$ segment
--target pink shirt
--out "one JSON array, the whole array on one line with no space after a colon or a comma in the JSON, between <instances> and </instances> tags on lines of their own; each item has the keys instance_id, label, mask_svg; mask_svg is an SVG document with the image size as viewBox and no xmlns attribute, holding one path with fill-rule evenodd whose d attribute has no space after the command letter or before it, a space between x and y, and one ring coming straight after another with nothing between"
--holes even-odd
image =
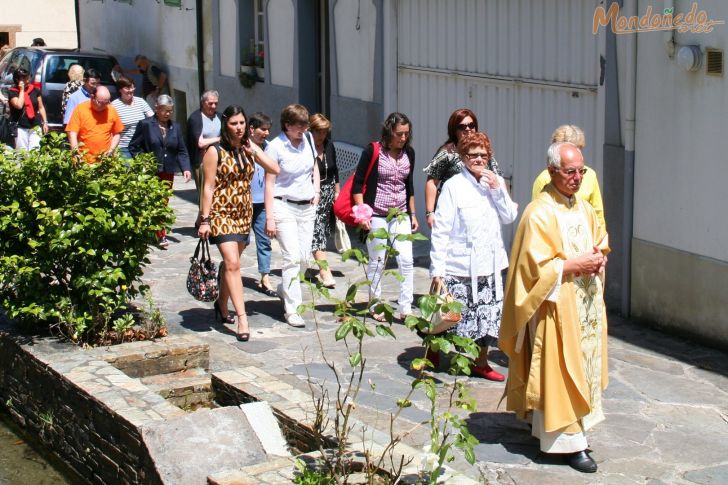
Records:
<instances>
[{"instance_id":1,"label":"pink shirt","mask_svg":"<svg viewBox=\"0 0 728 485\"><path fill-rule=\"evenodd\" d=\"M386 216L390 208L397 208L406 212L407 206L406 183L410 169L410 163L406 151L402 150L400 158L393 159L387 151L380 151L378 162L378 171L377 190L372 213L376 216Z\"/></svg>"}]
</instances>

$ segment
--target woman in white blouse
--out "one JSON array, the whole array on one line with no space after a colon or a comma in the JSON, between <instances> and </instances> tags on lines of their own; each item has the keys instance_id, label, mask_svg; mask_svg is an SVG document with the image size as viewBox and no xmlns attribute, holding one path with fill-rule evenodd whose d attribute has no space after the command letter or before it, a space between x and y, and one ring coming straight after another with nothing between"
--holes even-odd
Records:
<instances>
[{"instance_id":1,"label":"woman in white blouse","mask_svg":"<svg viewBox=\"0 0 728 485\"><path fill-rule=\"evenodd\" d=\"M305 271L310 257L315 213L320 197L320 180L318 170L314 170L316 154L313 139L307 131L309 124L309 114L305 107L299 104L292 104L283 109L280 120L282 132L266 146L265 153L278 163L280 170L279 174L266 173L265 186L266 234L277 239L282 252L282 280L276 289L284 307L284 315L288 324L293 327L305 327L305 320L296 312L302 301L301 287L298 276L300 271Z\"/></svg>"},{"instance_id":2,"label":"woman in white blouse","mask_svg":"<svg viewBox=\"0 0 728 485\"><path fill-rule=\"evenodd\" d=\"M508 224L514 221L517 215L517 205L511 200L502 178L487 168L488 162L493 156L490 140L485 133L475 132L463 136L458 143L458 151L466 169L449 179L444 185L438 201L431 238L431 274L434 284L444 284L447 290L462 306L462 320L450 332L473 339L482 348L471 372L489 380L502 381L506 378L489 366L487 359L488 346L496 344L500 325L503 293L501 271L509 265L502 237L501 224Z\"/></svg>"}]
</instances>

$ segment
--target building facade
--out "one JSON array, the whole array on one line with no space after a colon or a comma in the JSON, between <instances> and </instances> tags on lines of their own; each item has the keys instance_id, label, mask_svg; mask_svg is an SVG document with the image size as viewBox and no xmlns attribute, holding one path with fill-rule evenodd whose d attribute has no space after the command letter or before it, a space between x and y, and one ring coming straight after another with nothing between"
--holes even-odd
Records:
<instances>
[{"instance_id":1,"label":"building facade","mask_svg":"<svg viewBox=\"0 0 728 485\"><path fill-rule=\"evenodd\" d=\"M711 32L670 33L647 31L616 35L610 24L594 27L597 9L610 7L599 0L167 0L158 2L91 0L79 3L82 47L103 49L128 64L136 53L144 53L168 70L175 96L188 112L196 108L201 89L218 89L222 107L233 102L243 105L248 113L261 110L275 118L284 106L295 101L332 118L334 139L360 146L378 137L382 120L391 111L402 111L412 119L417 162L418 214L424 221L423 168L445 138L448 115L463 105L474 110L493 141L496 157L510 182L514 198L523 208L529 201L533 179L543 169L550 133L562 123L581 125L587 136L586 161L598 174L602 188L612 252L607 273L608 305L612 309L728 348L728 318L722 310L723 288L728 287L728 225L723 210L726 200L719 186L728 170L721 157L728 139L719 135L727 90L725 75L705 72L707 51L720 53L728 39L728 28L718 23ZM616 19L672 9L674 14L691 12L692 2L661 0L625 0L617 3ZM728 19L728 4L705 0L696 5L715 21ZM694 44L701 67L687 71L679 61L680 47ZM117 20L112 23L99 21L110 16Z\"/></svg>"},{"instance_id":2,"label":"building facade","mask_svg":"<svg viewBox=\"0 0 728 485\"><path fill-rule=\"evenodd\" d=\"M78 46L77 37L75 4L74 0L26 0L20 3L14 0L0 0L0 10L3 14L0 18L0 47L7 44L11 47L30 46L34 38L42 37L49 47L68 48L74 48Z\"/></svg>"}]
</instances>

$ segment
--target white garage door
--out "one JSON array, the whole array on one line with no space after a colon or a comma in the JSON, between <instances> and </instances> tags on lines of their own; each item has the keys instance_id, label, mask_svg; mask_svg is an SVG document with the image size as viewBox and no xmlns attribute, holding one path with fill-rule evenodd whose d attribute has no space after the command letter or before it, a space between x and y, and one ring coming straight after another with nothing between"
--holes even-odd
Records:
<instances>
[{"instance_id":1,"label":"white garage door","mask_svg":"<svg viewBox=\"0 0 728 485\"><path fill-rule=\"evenodd\" d=\"M599 37L591 35L591 20L598 0L399 0L397 7L397 108L413 120L418 170L415 180L417 187L424 187L425 178L421 170L446 138L446 125L450 113L459 107L468 107L477 114L481 130L485 130L492 139L496 158L507 176L511 178L513 196L522 208L529 202L533 180L545 165L545 154L551 133L559 124L572 123L583 127L587 138L585 156L588 164L601 173L603 133L603 89L599 85L600 72ZM418 211L424 212L424 197L422 189L418 195Z\"/></svg>"}]
</instances>

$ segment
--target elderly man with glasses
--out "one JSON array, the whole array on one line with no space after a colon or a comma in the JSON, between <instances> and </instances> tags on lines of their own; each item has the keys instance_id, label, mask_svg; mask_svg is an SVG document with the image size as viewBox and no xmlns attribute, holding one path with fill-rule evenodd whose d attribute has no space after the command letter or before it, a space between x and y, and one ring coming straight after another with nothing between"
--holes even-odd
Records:
<instances>
[{"instance_id":1,"label":"elderly man with glasses","mask_svg":"<svg viewBox=\"0 0 728 485\"><path fill-rule=\"evenodd\" d=\"M507 408L516 412L518 417L531 422L533 435L540 440L541 452L561 455L572 468L585 473L596 473L597 465L587 452L586 431L603 420L602 393L607 385L607 324L603 293L603 278L609 250L607 235L592 206L577 196L587 170L578 146L565 142L557 142L550 146L547 157L550 182L526 208L514 238L503 306L503 313L498 346L509 356L509 373L506 388Z\"/></svg>"},{"instance_id":2,"label":"elderly man with glasses","mask_svg":"<svg viewBox=\"0 0 728 485\"><path fill-rule=\"evenodd\" d=\"M75 108L66 128L71 149L85 151L84 159L88 163L95 163L99 155L110 154L117 148L124 126L114 107L110 106L111 96L107 87L99 86L91 93L91 100L80 104Z\"/></svg>"}]
</instances>

